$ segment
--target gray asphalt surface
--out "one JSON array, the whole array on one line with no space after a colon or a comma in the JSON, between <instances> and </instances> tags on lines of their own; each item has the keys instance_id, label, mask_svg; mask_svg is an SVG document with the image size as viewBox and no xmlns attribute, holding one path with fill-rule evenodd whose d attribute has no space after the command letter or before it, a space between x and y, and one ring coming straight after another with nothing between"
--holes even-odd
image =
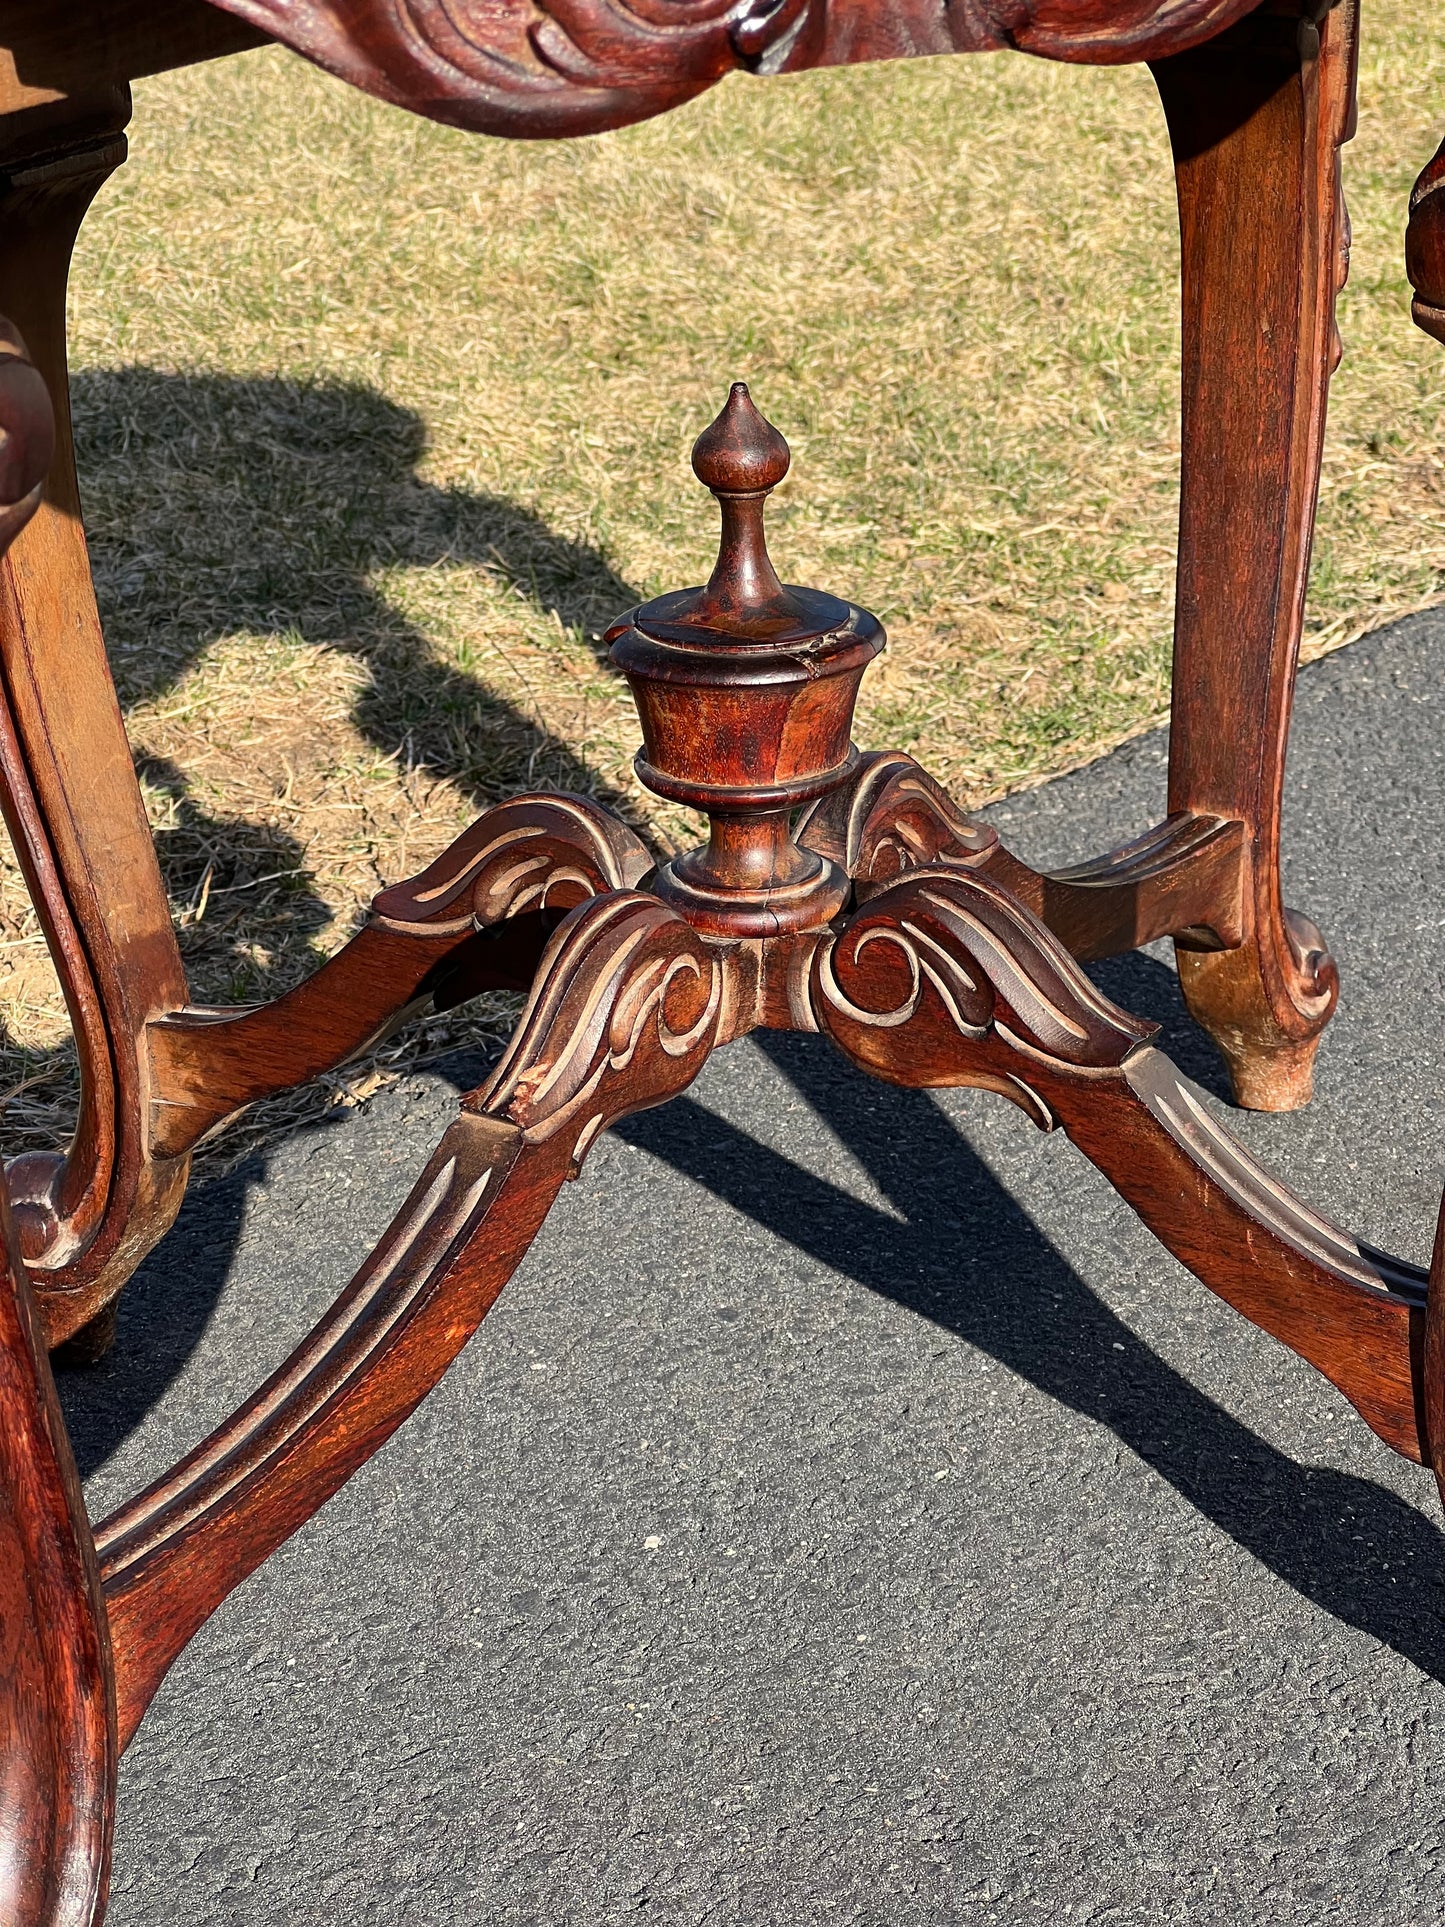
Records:
<instances>
[{"instance_id":1,"label":"gray asphalt surface","mask_svg":"<svg viewBox=\"0 0 1445 1927\"><path fill-rule=\"evenodd\" d=\"M1437 1923L1445 1914L1445 1543L1429 1478L1390 1455L1321 1378L1227 1310L1163 1253L1080 1157L995 1098L901 1093L863 1081L815 1039L761 1038L719 1055L689 1097L602 1140L484 1329L431 1401L310 1525L229 1600L176 1667L123 1765L113 1927L257 1922L584 1927L617 1921L939 1927L988 1922ZM1363 1235L1423 1261L1441 1192L1444 619L1408 621L1304 672L1290 773L1287 896L1323 924L1346 983L1307 1114L1235 1120L1241 1135L1309 1199ZM424 1075L198 1192L125 1299L113 1359L61 1388L96 1513L171 1460L279 1360L362 1257L454 1106L453 1083ZM1037 862L1082 856L1147 825L1163 798L1160 737L992 812L1017 849ZM1224 1085L1163 961L1144 956L1097 967L1110 994L1165 1023L1176 1058L1216 1098Z\"/></svg>"}]
</instances>

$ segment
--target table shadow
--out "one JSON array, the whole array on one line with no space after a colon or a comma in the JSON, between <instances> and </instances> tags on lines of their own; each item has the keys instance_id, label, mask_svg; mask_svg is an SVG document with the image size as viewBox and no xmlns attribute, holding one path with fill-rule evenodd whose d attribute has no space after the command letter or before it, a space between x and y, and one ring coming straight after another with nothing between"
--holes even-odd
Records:
<instances>
[{"instance_id":1,"label":"table shadow","mask_svg":"<svg viewBox=\"0 0 1445 1927\"><path fill-rule=\"evenodd\" d=\"M400 765L455 784L478 810L530 787L586 792L627 817L632 807L528 704L500 693L495 661L471 670L409 613L388 584L405 569L486 576L585 646L610 675L600 633L616 614L642 598L594 544L562 534L522 501L426 479L427 429L423 417L363 383L176 372L135 365L77 371L70 382L76 449L95 587L112 672L123 711L168 695L213 645L233 636L272 636L361 662L349 718L362 738ZM193 1001L221 1004L270 1000L312 973L322 959L314 939L331 918L315 889L302 842L252 810L244 816L210 808L210 788L142 744L141 776L171 801L174 823L155 837L163 882L178 920ZM78 1084L73 1045L30 1047L0 1026L6 1078L19 1092L5 1115L4 1153L63 1147L74 1129ZM185 922L204 887L205 922Z\"/></svg>"},{"instance_id":2,"label":"table shadow","mask_svg":"<svg viewBox=\"0 0 1445 1927\"><path fill-rule=\"evenodd\" d=\"M623 1122L618 1134L696 1182L811 1259L916 1313L992 1357L1048 1396L1102 1426L1247 1552L1312 1604L1387 1645L1432 1678L1445 1683L1445 1534L1391 1490L1355 1474L1303 1465L1262 1439L1167 1363L1096 1296L930 1097L865 1079L819 1038L760 1032L757 1046L870 1175L892 1210L882 1211L803 1169L689 1097Z\"/></svg>"},{"instance_id":3,"label":"table shadow","mask_svg":"<svg viewBox=\"0 0 1445 1927\"><path fill-rule=\"evenodd\" d=\"M931 1098L862 1077L820 1038L759 1032L753 1043L868 1172L891 1208L882 1211L810 1172L688 1097L622 1122L617 1134L696 1182L804 1254L975 1346L1062 1404L1101 1425L1253 1557L1311 1603L1387 1646L1445 1684L1445 1535L1420 1511L1374 1480L1299 1463L1257 1435L1168 1364L1097 1297ZM236 1170L192 1193L166 1243L143 1265L123 1296L115 1350L97 1367L59 1376L62 1405L83 1477L101 1467L185 1369L224 1289L252 1189L267 1182L268 1157L261 1151ZM1094 967L1097 977L1164 1025L1164 1040L1220 1089L1224 1077L1206 1039L1189 1025L1170 972L1145 955ZM465 1052L434 1066L460 1090L479 1082L485 1061Z\"/></svg>"}]
</instances>

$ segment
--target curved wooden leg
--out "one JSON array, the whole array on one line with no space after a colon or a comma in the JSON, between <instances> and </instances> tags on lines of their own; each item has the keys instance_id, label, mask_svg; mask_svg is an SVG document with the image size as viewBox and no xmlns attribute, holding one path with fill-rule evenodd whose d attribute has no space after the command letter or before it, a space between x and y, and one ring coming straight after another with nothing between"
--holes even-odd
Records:
<instances>
[{"instance_id":1,"label":"curved wooden leg","mask_svg":"<svg viewBox=\"0 0 1445 1927\"><path fill-rule=\"evenodd\" d=\"M1444 142L1420 176L1412 192L1406 242L1407 271L1414 293L1411 313L1418 327L1445 344L1445 146ZM1430 1270L1423 1347L1423 1429L1438 1488L1445 1505L1445 1204L1442 1200Z\"/></svg>"},{"instance_id":2,"label":"curved wooden leg","mask_svg":"<svg viewBox=\"0 0 1445 1927\"><path fill-rule=\"evenodd\" d=\"M912 870L940 861L979 870L996 879L1046 924L1078 959L1096 959L1132 950L1161 936L1191 931L1217 944L1239 943L1242 928L1243 824L1196 813L1177 813L1116 850L1056 872L1035 872L1005 848L992 828L971 820L909 754L897 751L864 753L850 782L805 810L796 831L800 843L846 870L860 901Z\"/></svg>"},{"instance_id":3,"label":"curved wooden leg","mask_svg":"<svg viewBox=\"0 0 1445 1927\"><path fill-rule=\"evenodd\" d=\"M537 1233L563 1181L575 1172L598 1131L624 1114L664 1102L690 1084L713 1046L722 1000L722 966L690 928L654 899L629 891L595 899L570 913L548 945L532 996L508 1051L488 1085L470 1095L378 1247L307 1340L247 1403L163 1478L96 1530L115 1656L120 1744L125 1745L174 1658L221 1600L329 1497L411 1412L475 1330Z\"/></svg>"},{"instance_id":4,"label":"curved wooden leg","mask_svg":"<svg viewBox=\"0 0 1445 1927\"><path fill-rule=\"evenodd\" d=\"M248 1009L186 1007L155 1020L147 1033L152 1102L152 1142L158 1155L183 1154L248 1104L324 1073L363 1051L428 1000L443 1008L488 988L528 989L548 935L565 912L589 896L635 887L652 868L652 858L637 836L588 797L555 794L514 796L487 811L420 875L379 892L363 929L311 977L272 1003Z\"/></svg>"},{"instance_id":5,"label":"curved wooden leg","mask_svg":"<svg viewBox=\"0 0 1445 1927\"><path fill-rule=\"evenodd\" d=\"M1407 273L1413 289L1412 316L1418 326L1438 341L1445 342L1445 142L1419 177L1412 192L1406 242Z\"/></svg>"},{"instance_id":6,"label":"curved wooden leg","mask_svg":"<svg viewBox=\"0 0 1445 1927\"><path fill-rule=\"evenodd\" d=\"M1186 938L1178 943L1181 986L1191 1011L1224 1053L1239 1104L1265 1110L1295 1109L1310 1098L1315 1049L1338 996L1338 975L1317 928L1283 909L1279 877L1280 814L1286 746L1309 563L1329 375L1339 356L1333 309L1347 261L1348 225L1339 184L1338 147L1352 133L1358 0L1342 0L1314 21L1286 8L1264 7L1208 44L1155 66L1174 151L1183 255L1183 462L1168 809L1241 821L1249 859L1242 939L1229 949Z\"/></svg>"},{"instance_id":7,"label":"curved wooden leg","mask_svg":"<svg viewBox=\"0 0 1445 1927\"><path fill-rule=\"evenodd\" d=\"M185 1185L185 1161L152 1159L146 1141L143 1029L153 1015L186 1002L185 982L144 808L108 667L90 577L70 436L65 337L66 286L72 245L91 198L124 157L129 97L123 87L76 102L73 129L42 114L29 140L33 158L12 148L0 166L0 306L22 331L51 395L58 433L44 503L0 564L0 801L64 991L80 1058L82 1097L76 1135L65 1157L29 1155L11 1167L11 1193L22 1250L38 1276L64 1295L64 1316L53 1331L61 1338L91 1321L172 1221Z\"/></svg>"},{"instance_id":8,"label":"curved wooden leg","mask_svg":"<svg viewBox=\"0 0 1445 1927\"><path fill-rule=\"evenodd\" d=\"M920 871L876 896L813 959L811 994L816 1020L856 1063L893 1083L927 1087L970 1085L1000 1091L1047 1129L1060 1124L1159 1238L1204 1284L1321 1370L1393 1448L1418 1462L1423 1456L1415 1358L1425 1307L1425 1279L1416 1269L1362 1247L1296 1199L1219 1126L1150 1041L1157 1027L1134 1018L1103 997L1049 931L987 876L939 868Z\"/></svg>"},{"instance_id":9,"label":"curved wooden leg","mask_svg":"<svg viewBox=\"0 0 1445 1927\"><path fill-rule=\"evenodd\" d=\"M8 1927L98 1927L106 1901L114 1809L117 1749L109 1646L91 1535L44 1348L0 1185L0 1589L0 1917Z\"/></svg>"},{"instance_id":10,"label":"curved wooden leg","mask_svg":"<svg viewBox=\"0 0 1445 1927\"><path fill-rule=\"evenodd\" d=\"M1445 1199L1442 1199L1428 1278L1422 1345L1422 1434L1426 1449L1426 1458L1434 1473L1441 1501L1445 1506Z\"/></svg>"}]
</instances>

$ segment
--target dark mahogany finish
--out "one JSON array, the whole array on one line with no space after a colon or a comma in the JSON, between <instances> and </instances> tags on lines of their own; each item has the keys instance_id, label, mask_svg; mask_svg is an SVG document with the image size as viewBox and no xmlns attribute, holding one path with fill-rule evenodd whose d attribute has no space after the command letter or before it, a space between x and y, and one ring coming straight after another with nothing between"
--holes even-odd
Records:
<instances>
[{"instance_id":1,"label":"dark mahogany finish","mask_svg":"<svg viewBox=\"0 0 1445 1927\"><path fill-rule=\"evenodd\" d=\"M763 524L765 498L787 473L790 455L783 437L757 414L745 384L737 383L726 408L693 447L693 470L719 501L723 527L717 564L706 587L669 594L630 612L608 631L612 660L627 678L639 710L644 740L637 773L653 792L708 813L709 844L666 865L655 880L657 893L710 935L761 938L818 925L843 909L849 882L842 867L792 839L792 811L838 788L856 764L850 728L862 674L884 646L883 629L871 615L825 594L780 584L768 555Z\"/></svg>"},{"instance_id":2,"label":"dark mahogany finish","mask_svg":"<svg viewBox=\"0 0 1445 1927\"><path fill-rule=\"evenodd\" d=\"M1412 193L1406 246L1407 270L1415 295L1412 307L1413 316L1418 325L1437 339L1445 343L1445 142L1419 178Z\"/></svg>"},{"instance_id":3,"label":"dark mahogany finish","mask_svg":"<svg viewBox=\"0 0 1445 1927\"><path fill-rule=\"evenodd\" d=\"M1013 47L1055 59L1102 63L1152 60L1198 44L1247 14L1256 0L955 0L945 7L936 0L222 0L227 9L354 84L381 97L475 131L527 138L592 133L654 116L701 93L733 70L772 74L818 66Z\"/></svg>"},{"instance_id":4,"label":"dark mahogany finish","mask_svg":"<svg viewBox=\"0 0 1445 1927\"><path fill-rule=\"evenodd\" d=\"M1358 1243L1275 1183L1200 1104L1141 1023L1097 992L1079 963L1173 935L1189 1006L1226 1052L1239 1101L1267 1109L1301 1104L1338 980L1320 933L1279 898L1279 803L1346 229L1337 154L1352 125L1357 7L1223 0L743 0L323 0L12 0L0 36L0 306L20 325L0 324L0 798L65 989L83 1068L81 1123L66 1156L16 1159L0 1189L0 1922L17 1927L96 1927L104 1911L117 1760L169 1667L207 1616L405 1420L484 1317L600 1130L685 1089L714 1049L760 1025L821 1032L865 1072L902 1085L983 1087L1069 1135L1181 1262L1236 1309L1318 1367L1395 1450L1445 1476L1445 1213L1429 1275ZM708 842L658 869L636 835L584 797L521 795L492 808L421 875L380 892L363 929L308 981L270 1005L236 1011L191 1006L108 669L86 562L66 410L64 303L70 246L90 198L124 154L129 80L137 74L255 45L269 32L382 97L463 125L523 136L588 131L663 111L726 73L1010 45L1068 60L1153 62L1174 148L1184 258L1184 460L1168 814L1132 844L1050 875L1026 868L903 753L856 751L849 737L860 679L885 642L880 624L851 601L779 582L766 548L763 507L790 457L741 384L694 449L694 468L721 508L722 538L711 580L629 611L608 634L640 709L644 783L709 815ZM103 1350L117 1291L175 1216L193 1147L251 1102L342 1064L416 1009L508 985L530 993L517 1033L489 1082L467 1096L388 1231L324 1319L254 1396L151 1488L90 1531L53 1394L46 1347ZM1445 149L1415 189L1408 241L1417 321L1445 340Z\"/></svg>"}]
</instances>

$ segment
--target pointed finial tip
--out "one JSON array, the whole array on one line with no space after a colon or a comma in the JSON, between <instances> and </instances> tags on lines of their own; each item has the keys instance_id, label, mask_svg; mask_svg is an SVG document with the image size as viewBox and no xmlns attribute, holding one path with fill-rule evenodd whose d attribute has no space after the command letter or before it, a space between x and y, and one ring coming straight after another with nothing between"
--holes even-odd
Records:
<instances>
[{"instance_id":1,"label":"pointed finial tip","mask_svg":"<svg viewBox=\"0 0 1445 1927\"><path fill-rule=\"evenodd\" d=\"M786 440L757 410L745 382L734 382L722 412L698 438L692 450L692 466L699 480L714 493L740 494L765 492L777 486L789 470L790 454Z\"/></svg>"}]
</instances>

